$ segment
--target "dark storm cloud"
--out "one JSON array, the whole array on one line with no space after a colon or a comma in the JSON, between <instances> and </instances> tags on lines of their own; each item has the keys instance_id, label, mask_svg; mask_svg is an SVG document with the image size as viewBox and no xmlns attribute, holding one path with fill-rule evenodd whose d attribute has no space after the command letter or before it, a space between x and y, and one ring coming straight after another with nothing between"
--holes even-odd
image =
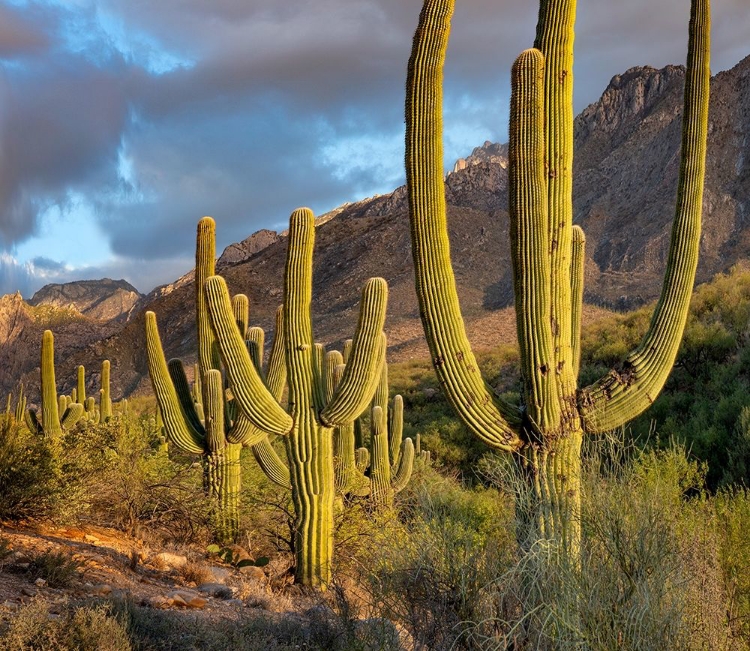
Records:
<instances>
[{"instance_id":1,"label":"dark storm cloud","mask_svg":"<svg viewBox=\"0 0 750 651\"><path fill-rule=\"evenodd\" d=\"M256 0L105 0L75 3L30 3L19 9L0 5L0 56L14 61L0 73L0 244L11 246L38 230L39 217L48 206L67 206L73 193L92 204L123 270L129 261L159 260L161 272L138 277L152 285L172 279L157 274L174 272L176 259L190 254L195 221L206 213L218 218L220 247L242 238L260 227L282 227L291 209L308 204L319 212L377 191L386 191L402 181L403 82L420 0L288 0L272 3ZM504 140L507 127L508 72L514 56L533 42L537 3L520 0L460 0L457 7L446 71L446 122L449 157L465 155L485 139ZM576 108L595 100L613 75L634 65L684 63L688 12L687 0L580 0L577 36ZM730 67L749 51L750 19L745 0L714 0L714 70ZM61 252L60 258L75 264L75 252Z\"/></svg>"}]
</instances>

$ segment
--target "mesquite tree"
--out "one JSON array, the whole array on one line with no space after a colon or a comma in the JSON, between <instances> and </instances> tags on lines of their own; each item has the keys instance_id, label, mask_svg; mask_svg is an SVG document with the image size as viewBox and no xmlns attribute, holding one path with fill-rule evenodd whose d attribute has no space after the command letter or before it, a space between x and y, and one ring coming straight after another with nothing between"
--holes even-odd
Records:
<instances>
[{"instance_id":1,"label":"mesquite tree","mask_svg":"<svg viewBox=\"0 0 750 651\"><path fill-rule=\"evenodd\" d=\"M523 390L520 408L500 401L481 377L464 328L451 263L446 221L442 140L442 72L455 0L424 0L408 68L406 110L406 166L416 284L422 321L440 384L452 406L473 433L494 448L517 454L536 500L535 523L539 537L558 540L575 556L580 545L580 526L576 515L580 505L580 452L583 435L618 428L645 410L660 392L672 368L682 336L695 277L699 248L709 89L709 0L692 0L684 105L681 159L676 209L663 287L647 333L621 365L590 386L578 388L578 377L584 249L584 233L572 223L573 115L573 55L575 0L541 0L535 46L520 55L513 66L509 150L510 235Z\"/></svg>"}]
</instances>

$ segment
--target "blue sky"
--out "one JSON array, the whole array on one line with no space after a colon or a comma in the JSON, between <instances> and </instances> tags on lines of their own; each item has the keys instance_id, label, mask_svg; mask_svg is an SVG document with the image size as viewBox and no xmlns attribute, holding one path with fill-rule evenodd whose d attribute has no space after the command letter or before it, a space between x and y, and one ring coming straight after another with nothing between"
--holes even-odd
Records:
<instances>
[{"instance_id":1,"label":"blue sky","mask_svg":"<svg viewBox=\"0 0 750 651\"><path fill-rule=\"evenodd\" d=\"M403 182L403 84L411 40L421 0L158 0L86 0L8 1L0 1L0 294L20 290L26 297L46 283L101 277L125 278L144 291L174 279L192 267L195 222L207 213L217 219L219 247L241 240L259 228L283 229L290 211L305 204L320 214L342 203L389 191ZM515 54L532 43L537 4L526 0L463 0L458 3L446 71L446 167L486 140L505 141L507 126L508 72ZM576 110L597 99L611 77L635 65L661 66L685 61L687 0L578 0ZM713 71L725 70L750 53L750 14L746 0L713 0Z\"/></svg>"}]
</instances>

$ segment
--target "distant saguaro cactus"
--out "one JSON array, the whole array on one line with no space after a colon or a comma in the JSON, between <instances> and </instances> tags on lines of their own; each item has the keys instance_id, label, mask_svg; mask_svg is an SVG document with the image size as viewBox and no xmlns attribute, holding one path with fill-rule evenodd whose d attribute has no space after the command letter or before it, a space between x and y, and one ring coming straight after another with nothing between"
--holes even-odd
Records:
<instances>
[{"instance_id":1,"label":"distant saguaro cactus","mask_svg":"<svg viewBox=\"0 0 750 651\"><path fill-rule=\"evenodd\" d=\"M513 65L509 153L510 233L518 334L524 395L520 408L503 403L483 381L464 329L451 263L446 222L442 140L442 72L455 0L424 0L408 68L406 107L406 167L416 285L422 321L439 381L451 405L474 434L493 447L518 454L536 498L536 532L541 537L559 540L575 555L579 547L580 451L583 434L616 429L645 410L655 400L672 368L684 328L698 260L709 97L709 0L692 0L677 204L662 292L648 330L639 346L615 369L589 387L578 389L580 323L584 258L584 234L573 222L572 195L573 145L573 51L576 0L541 0L535 47L522 53Z\"/></svg>"},{"instance_id":2,"label":"distant saguaro cactus","mask_svg":"<svg viewBox=\"0 0 750 651\"><path fill-rule=\"evenodd\" d=\"M354 421L368 405L377 385L385 342L382 334L387 298L387 285L382 278L369 279L363 290L359 321L349 362L335 390L327 396L323 374L323 349L314 343L310 310L312 298L312 265L315 231L314 215L307 209L300 209L291 214L284 282L283 337L287 374L289 415L280 407L274 394L265 384L240 334L234 318L225 282L219 275L208 279L204 286L217 342L238 406L255 425L270 434L284 434L295 513L296 578L299 583L323 588L330 582L333 551L334 473L332 432L334 428Z\"/></svg>"},{"instance_id":3,"label":"distant saguaro cactus","mask_svg":"<svg viewBox=\"0 0 750 651\"><path fill-rule=\"evenodd\" d=\"M46 330L43 335L42 343L40 375L41 389L41 419L35 410L27 410L26 415L26 424L31 431L45 436L54 442L61 438L64 430L74 426L82 417L85 407L79 403L72 403L68 405L66 400L62 411L56 387L54 359L54 336L50 330Z\"/></svg>"}]
</instances>

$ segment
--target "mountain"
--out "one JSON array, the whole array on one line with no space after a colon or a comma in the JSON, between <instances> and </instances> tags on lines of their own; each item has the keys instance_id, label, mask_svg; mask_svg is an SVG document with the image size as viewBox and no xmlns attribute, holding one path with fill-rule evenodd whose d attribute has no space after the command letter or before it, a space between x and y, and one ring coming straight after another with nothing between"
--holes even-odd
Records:
<instances>
[{"instance_id":1,"label":"mountain","mask_svg":"<svg viewBox=\"0 0 750 651\"><path fill-rule=\"evenodd\" d=\"M575 120L574 221L583 227L587 236L585 319L591 321L610 309L632 308L659 296L677 190L684 68L671 66L659 70L648 67L634 68L613 78L600 99L585 109ZM413 282L405 187L388 194L342 206L319 219L315 255L313 314L316 332L323 343L335 344L350 336L355 328L360 288L368 276L384 276L391 286L387 326L390 360L426 357ZM507 188L507 146L486 142L456 164L446 178L450 236L456 280L470 337L480 349L515 338L508 239ZM750 249L750 162L745 155L750 135L750 56L729 71L718 74L712 80L704 220L698 278L702 282L748 256ZM77 327L88 334L90 328L100 328L100 338L83 336L58 354L61 390L72 386L74 365L81 363L95 370L104 356L112 359L115 396L146 388L142 311L150 308L157 313L167 355L190 358L195 348L192 273L139 299L125 324L95 323L85 315ZM226 248L218 265L233 292L245 292L251 299L251 322L268 329L281 298L286 235L263 230L240 243ZM24 368L28 378L34 377L39 345L27 340L24 360L11 363L14 375L0 374L0 390L6 390ZM22 353L15 343L25 330L18 322L0 348L0 363ZM0 310L0 337L7 318Z\"/></svg>"},{"instance_id":2,"label":"mountain","mask_svg":"<svg viewBox=\"0 0 750 651\"><path fill-rule=\"evenodd\" d=\"M33 306L46 305L72 309L95 320L108 321L129 316L131 311L142 296L135 287L123 280L102 279L77 281L63 284L48 284L35 293L28 303Z\"/></svg>"}]
</instances>

